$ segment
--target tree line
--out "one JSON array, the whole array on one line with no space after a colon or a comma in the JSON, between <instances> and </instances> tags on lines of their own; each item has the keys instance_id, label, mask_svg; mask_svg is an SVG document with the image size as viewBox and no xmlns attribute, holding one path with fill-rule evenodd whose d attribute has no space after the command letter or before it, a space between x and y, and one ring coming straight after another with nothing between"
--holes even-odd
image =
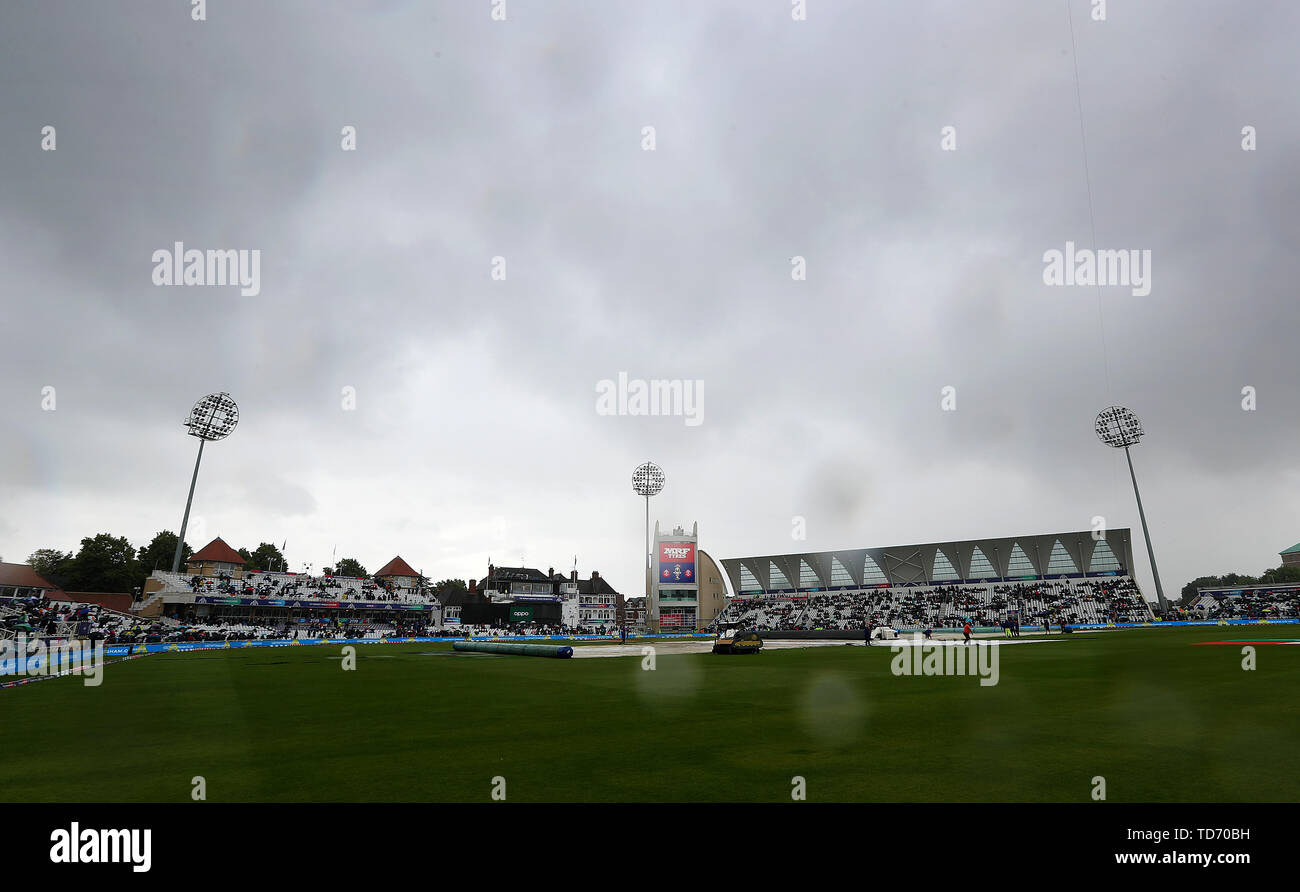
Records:
<instances>
[{"instance_id":1,"label":"tree line","mask_svg":"<svg viewBox=\"0 0 1300 892\"><path fill-rule=\"evenodd\" d=\"M178 538L176 532L164 530L156 534L148 545L135 548L127 538L104 533L82 539L76 552L47 548L37 549L26 561L40 576L65 591L108 593L132 593L155 570L171 571ZM262 542L254 549L240 548L236 549L245 562L245 569L257 571L288 571L288 565L280 549L272 543ZM345 558L322 570L321 574L366 578L369 574L365 567L355 558ZM455 588L465 591L468 585L460 579L445 579L433 586L438 591ZM195 553L187 542L182 549L182 573L186 561Z\"/></svg>"},{"instance_id":2,"label":"tree line","mask_svg":"<svg viewBox=\"0 0 1300 892\"><path fill-rule=\"evenodd\" d=\"M1196 599L1198 588L1227 587L1237 588L1254 585L1275 585L1291 583L1300 583L1300 566L1290 565L1283 565L1263 571L1258 577L1234 572L1219 576L1203 576L1189 582L1182 588L1180 602L1181 606L1188 606Z\"/></svg>"}]
</instances>

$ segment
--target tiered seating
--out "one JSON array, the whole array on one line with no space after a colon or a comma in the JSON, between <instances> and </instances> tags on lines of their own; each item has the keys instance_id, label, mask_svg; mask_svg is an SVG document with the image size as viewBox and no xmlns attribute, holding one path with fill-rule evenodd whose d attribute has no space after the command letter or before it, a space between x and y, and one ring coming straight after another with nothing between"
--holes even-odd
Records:
<instances>
[{"instance_id":1,"label":"tiered seating","mask_svg":"<svg viewBox=\"0 0 1300 892\"><path fill-rule=\"evenodd\" d=\"M803 600L774 598L772 599L753 599L733 601L714 622L732 622L741 624L745 628L765 629L802 627L806 606Z\"/></svg>"},{"instance_id":2,"label":"tiered seating","mask_svg":"<svg viewBox=\"0 0 1300 892\"><path fill-rule=\"evenodd\" d=\"M159 593L221 594L242 597L336 601L378 601L400 603L431 603L434 599L431 593L423 589L403 588L389 591L373 580L348 577L314 577L298 574L271 572L250 572L240 579L221 577L198 577L156 570L153 576L165 584Z\"/></svg>"},{"instance_id":3,"label":"tiered seating","mask_svg":"<svg viewBox=\"0 0 1300 892\"><path fill-rule=\"evenodd\" d=\"M1000 584L887 588L811 594L805 598L764 598L736 599L714 620L713 627L734 623L758 630L791 629L862 629L867 623L891 625L901 630L957 626L968 620L978 625L994 625L1010 615L1018 616L1022 624L1039 623L1045 618L1073 624L1146 621L1151 615L1131 577L1112 577L1104 579L1059 580L1022 585Z\"/></svg>"},{"instance_id":4,"label":"tiered seating","mask_svg":"<svg viewBox=\"0 0 1300 892\"><path fill-rule=\"evenodd\" d=\"M1245 590L1241 595L1231 595L1219 593L1201 595L1193 604L1191 609L1193 616L1215 619L1245 619L1300 618L1300 589L1278 588L1268 589Z\"/></svg>"},{"instance_id":5,"label":"tiered seating","mask_svg":"<svg viewBox=\"0 0 1300 892\"><path fill-rule=\"evenodd\" d=\"M273 626L242 622L236 623L204 623L192 624L185 627L185 632L192 639L206 637L217 640L252 640L284 637L283 632L283 625Z\"/></svg>"},{"instance_id":6,"label":"tiered seating","mask_svg":"<svg viewBox=\"0 0 1300 892\"><path fill-rule=\"evenodd\" d=\"M18 635L17 626L27 622L27 613L19 608L4 604L0 604L0 639L13 639Z\"/></svg>"},{"instance_id":7,"label":"tiered seating","mask_svg":"<svg viewBox=\"0 0 1300 892\"><path fill-rule=\"evenodd\" d=\"M160 623L111 610L98 605L64 601L45 601L13 602L0 606L0 637L14 637L19 631L47 638L80 638L103 639L111 642L141 640L149 634L162 634L168 630ZM32 631L28 632L24 627L30 627Z\"/></svg>"}]
</instances>

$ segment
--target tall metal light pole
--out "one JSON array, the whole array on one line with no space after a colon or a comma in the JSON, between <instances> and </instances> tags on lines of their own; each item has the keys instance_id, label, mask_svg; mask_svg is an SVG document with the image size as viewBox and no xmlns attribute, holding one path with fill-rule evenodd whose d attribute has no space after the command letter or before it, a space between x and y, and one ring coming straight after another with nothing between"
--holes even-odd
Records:
<instances>
[{"instance_id":1,"label":"tall metal light pole","mask_svg":"<svg viewBox=\"0 0 1300 892\"><path fill-rule=\"evenodd\" d=\"M200 443L172 567L172 573L179 572L190 510L205 441L222 440L233 431L239 420L238 407L228 393L222 392L208 395L196 403L184 424L189 430L189 435L199 438Z\"/></svg>"},{"instance_id":2,"label":"tall metal light pole","mask_svg":"<svg viewBox=\"0 0 1300 892\"><path fill-rule=\"evenodd\" d=\"M1095 424L1095 431L1103 443L1114 448L1123 448L1127 459L1155 584L1161 616L1166 616L1167 604L1161 583L1129 449L1130 445L1136 445L1144 434L1140 421L1135 414L1125 407L1111 406L1098 414Z\"/></svg>"},{"instance_id":3,"label":"tall metal light pole","mask_svg":"<svg viewBox=\"0 0 1300 892\"><path fill-rule=\"evenodd\" d=\"M663 490L666 479L663 469L651 462L646 462L636 468L633 477L633 487L635 492L645 498L646 512L646 564L644 569L646 578L646 600L645 605L647 624L651 619L651 592L650 573L653 568L649 521L649 499Z\"/></svg>"}]
</instances>

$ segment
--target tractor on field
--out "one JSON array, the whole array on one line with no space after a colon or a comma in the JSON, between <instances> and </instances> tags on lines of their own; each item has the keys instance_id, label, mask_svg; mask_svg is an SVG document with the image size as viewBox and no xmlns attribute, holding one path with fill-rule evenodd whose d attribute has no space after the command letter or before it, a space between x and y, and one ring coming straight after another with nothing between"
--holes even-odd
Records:
<instances>
[{"instance_id":1,"label":"tractor on field","mask_svg":"<svg viewBox=\"0 0 1300 892\"><path fill-rule=\"evenodd\" d=\"M754 654L759 653L763 645L762 639L756 631L741 631L732 629L723 632L713 645L712 654Z\"/></svg>"}]
</instances>

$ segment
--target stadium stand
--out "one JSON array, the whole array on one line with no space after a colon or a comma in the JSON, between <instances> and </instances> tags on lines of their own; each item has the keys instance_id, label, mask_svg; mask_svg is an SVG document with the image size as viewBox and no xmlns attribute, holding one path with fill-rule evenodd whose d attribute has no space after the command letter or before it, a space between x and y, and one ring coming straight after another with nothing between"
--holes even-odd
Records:
<instances>
[{"instance_id":1,"label":"stadium stand","mask_svg":"<svg viewBox=\"0 0 1300 892\"><path fill-rule=\"evenodd\" d=\"M1151 619L1150 611L1135 582L1128 576L1100 579L1039 581L1031 584L989 584L950 586L900 586L783 597L777 596L733 600L710 626L711 631L728 625L757 631L830 629L851 630L863 628L867 623L891 625L901 631L918 630L928 627L955 627L968 619L977 625L992 626L1013 615L1026 627L1049 618L1055 624L1139 622Z\"/></svg>"},{"instance_id":2,"label":"stadium stand","mask_svg":"<svg viewBox=\"0 0 1300 892\"><path fill-rule=\"evenodd\" d=\"M1300 586L1284 586L1255 586L1232 590L1201 590L1189 606L1190 617L1198 619L1243 619L1300 618Z\"/></svg>"},{"instance_id":3,"label":"stadium stand","mask_svg":"<svg viewBox=\"0 0 1300 892\"><path fill-rule=\"evenodd\" d=\"M154 595L178 594L223 594L242 597L265 598L295 598L337 601L391 602L400 603L431 603L433 594L423 587L397 587L372 580L348 577L317 577L288 573L251 571L241 579L235 579L229 575L203 576L157 571L152 575L164 584Z\"/></svg>"},{"instance_id":4,"label":"stadium stand","mask_svg":"<svg viewBox=\"0 0 1300 892\"><path fill-rule=\"evenodd\" d=\"M107 643L146 641L152 638L161 641L178 632L178 624L167 621L151 621L96 605L31 597L0 602L0 638L13 638L20 634L52 638L82 638L90 640L103 640Z\"/></svg>"}]
</instances>

